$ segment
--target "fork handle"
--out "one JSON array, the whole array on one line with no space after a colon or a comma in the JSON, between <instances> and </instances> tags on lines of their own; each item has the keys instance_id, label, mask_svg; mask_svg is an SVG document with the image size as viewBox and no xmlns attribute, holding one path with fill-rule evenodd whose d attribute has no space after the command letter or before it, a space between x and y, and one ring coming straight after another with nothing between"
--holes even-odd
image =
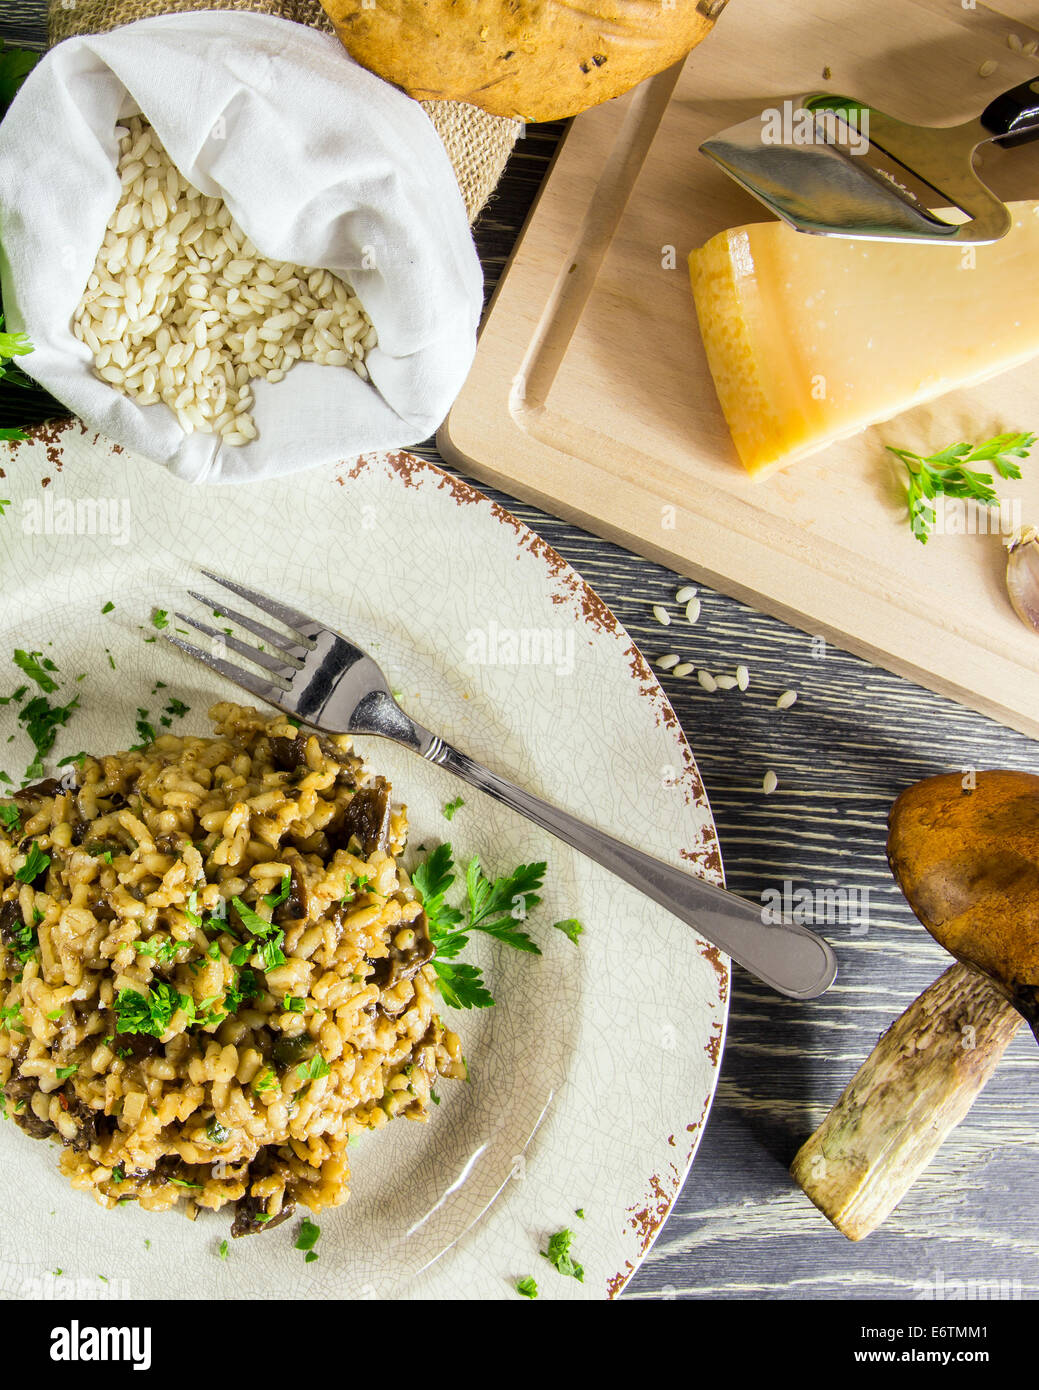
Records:
<instances>
[{"instance_id":1,"label":"fork handle","mask_svg":"<svg viewBox=\"0 0 1039 1390\"><path fill-rule=\"evenodd\" d=\"M798 999L814 998L827 990L837 974L836 957L827 942L803 926L787 920L773 926L763 922L760 908L751 902L660 861L592 827L504 779L432 735L424 756L534 822L657 902L778 992Z\"/></svg>"}]
</instances>

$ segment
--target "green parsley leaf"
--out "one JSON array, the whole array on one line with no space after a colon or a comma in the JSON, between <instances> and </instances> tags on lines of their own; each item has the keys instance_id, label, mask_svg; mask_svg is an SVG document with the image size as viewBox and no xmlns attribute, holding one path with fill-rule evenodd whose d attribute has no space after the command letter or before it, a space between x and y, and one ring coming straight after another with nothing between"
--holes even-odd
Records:
<instances>
[{"instance_id":1,"label":"green parsley leaf","mask_svg":"<svg viewBox=\"0 0 1039 1390\"><path fill-rule=\"evenodd\" d=\"M312 1251L320 1235L320 1227L308 1217L304 1217L295 1244L295 1248L302 1251Z\"/></svg>"},{"instance_id":2,"label":"green parsley leaf","mask_svg":"<svg viewBox=\"0 0 1039 1390\"><path fill-rule=\"evenodd\" d=\"M11 1031L25 1032L21 1014L21 1004L15 1004L0 1009L0 1025Z\"/></svg>"},{"instance_id":3,"label":"green parsley leaf","mask_svg":"<svg viewBox=\"0 0 1039 1390\"><path fill-rule=\"evenodd\" d=\"M574 1261L570 1252L575 1233L565 1228L550 1237L547 1251L540 1251L541 1256L546 1259L563 1275L575 1278L582 1283L584 1278L584 1271L582 1266Z\"/></svg>"},{"instance_id":4,"label":"green parsley leaf","mask_svg":"<svg viewBox=\"0 0 1039 1390\"><path fill-rule=\"evenodd\" d=\"M263 902L273 911L277 907L286 901L291 890L291 874L284 874L281 880L278 892L275 894L264 895Z\"/></svg>"},{"instance_id":5,"label":"green parsley leaf","mask_svg":"<svg viewBox=\"0 0 1039 1390\"><path fill-rule=\"evenodd\" d=\"M278 1078L272 1069L267 1067L253 1079L252 1088L256 1094L263 1094L279 1087Z\"/></svg>"},{"instance_id":6,"label":"green parsley leaf","mask_svg":"<svg viewBox=\"0 0 1039 1390\"><path fill-rule=\"evenodd\" d=\"M260 916L239 897L235 896L231 899L243 926L254 935L262 938L277 930L274 924Z\"/></svg>"},{"instance_id":7,"label":"green parsley leaf","mask_svg":"<svg viewBox=\"0 0 1039 1390\"><path fill-rule=\"evenodd\" d=\"M17 881L30 885L38 877L47 870L52 861L50 857L41 850L36 840L32 840L26 859L23 865L15 871L14 876Z\"/></svg>"},{"instance_id":8,"label":"green parsley leaf","mask_svg":"<svg viewBox=\"0 0 1039 1390\"><path fill-rule=\"evenodd\" d=\"M493 1006L495 1001L484 985L482 973L478 967L465 963L453 963L435 957L433 962L440 992L446 1004L457 1009L485 1008Z\"/></svg>"},{"instance_id":9,"label":"green parsley leaf","mask_svg":"<svg viewBox=\"0 0 1039 1390\"><path fill-rule=\"evenodd\" d=\"M58 689L57 683L48 672L56 669L54 663L42 657L42 653L38 651L32 652L27 652L21 649L15 649L12 661L46 693L53 693Z\"/></svg>"},{"instance_id":10,"label":"green parsley leaf","mask_svg":"<svg viewBox=\"0 0 1039 1390\"><path fill-rule=\"evenodd\" d=\"M230 1136L230 1130L224 1126L214 1115L208 1121L206 1127L206 1136L213 1144L223 1144Z\"/></svg>"},{"instance_id":11,"label":"green parsley leaf","mask_svg":"<svg viewBox=\"0 0 1039 1390\"><path fill-rule=\"evenodd\" d=\"M278 930L274 937L259 942L257 949L265 972L273 970L285 963L286 958L281 948L281 944L284 940L284 931Z\"/></svg>"},{"instance_id":12,"label":"green parsley leaf","mask_svg":"<svg viewBox=\"0 0 1039 1390\"><path fill-rule=\"evenodd\" d=\"M411 881L421 900L425 911L429 932L434 941L463 920L461 912L445 903L445 895L455 881L455 876L451 844L446 842L439 846L422 862L418 864L411 874Z\"/></svg>"},{"instance_id":13,"label":"green parsley leaf","mask_svg":"<svg viewBox=\"0 0 1039 1390\"><path fill-rule=\"evenodd\" d=\"M39 946L38 935L34 928L43 917L34 907L34 923L30 926L20 920L17 926L9 930L14 941L8 948L16 959L23 964L34 958ZM58 1010L56 1015L60 1018L62 1011Z\"/></svg>"},{"instance_id":14,"label":"green parsley leaf","mask_svg":"<svg viewBox=\"0 0 1039 1390\"><path fill-rule=\"evenodd\" d=\"M139 707L137 713L137 717L135 725L137 735L140 743L133 748L137 749L146 746L154 742L157 736L155 728L149 721L147 708Z\"/></svg>"},{"instance_id":15,"label":"green parsley leaf","mask_svg":"<svg viewBox=\"0 0 1039 1390\"><path fill-rule=\"evenodd\" d=\"M459 1008L490 1007L494 1002L477 967L453 962L468 945L471 934L478 931L516 950L540 955L540 949L521 925L537 905L546 867L545 862L519 865L510 875L491 880L484 875L478 856L473 857L466 871L467 916L446 902L446 896L456 879L451 845L445 842L415 867L410 878L422 902L431 939L436 947L434 966L441 995L449 1006Z\"/></svg>"},{"instance_id":16,"label":"green parsley leaf","mask_svg":"<svg viewBox=\"0 0 1039 1390\"><path fill-rule=\"evenodd\" d=\"M906 499L910 526L915 537L925 545L936 521L935 499L938 495L973 500L984 507L999 504L991 473L973 470L968 465L989 462L1003 479L1021 479L1021 469L1012 459L1027 458L1037 439L1036 434L1021 432L1000 434L976 446L960 441L928 456L887 445L888 452L901 461L907 470Z\"/></svg>"},{"instance_id":17,"label":"green parsley leaf","mask_svg":"<svg viewBox=\"0 0 1039 1390\"><path fill-rule=\"evenodd\" d=\"M330 1066L322 1055L318 1053L308 1061L299 1064L296 1069L298 1078L305 1081L314 1080L329 1075L330 1071Z\"/></svg>"},{"instance_id":18,"label":"green parsley leaf","mask_svg":"<svg viewBox=\"0 0 1039 1390\"><path fill-rule=\"evenodd\" d=\"M23 724L36 752L36 758L27 771L27 775L39 775L42 771L42 761L55 743L58 729L67 724L73 712L79 707L78 696L64 706L51 706L44 696L40 694L23 705L17 716L19 722Z\"/></svg>"},{"instance_id":19,"label":"green parsley leaf","mask_svg":"<svg viewBox=\"0 0 1039 1390\"><path fill-rule=\"evenodd\" d=\"M142 1033L161 1038L168 1029L174 1015L183 1008L193 1015L193 1002L190 997L179 993L173 986L163 981L152 981L148 998L136 991L124 988L116 998L116 1014L118 1031L123 1034Z\"/></svg>"}]
</instances>

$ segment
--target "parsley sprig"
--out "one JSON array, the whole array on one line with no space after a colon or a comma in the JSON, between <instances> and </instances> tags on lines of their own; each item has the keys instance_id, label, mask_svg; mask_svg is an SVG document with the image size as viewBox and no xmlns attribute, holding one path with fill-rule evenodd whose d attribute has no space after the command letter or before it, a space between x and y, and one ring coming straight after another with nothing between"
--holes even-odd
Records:
<instances>
[{"instance_id":1,"label":"parsley sprig","mask_svg":"<svg viewBox=\"0 0 1039 1390\"><path fill-rule=\"evenodd\" d=\"M447 1004L456 1008L485 1008L495 1004L478 967L457 960L475 931L522 952L541 955L540 949L523 927L529 914L541 901L539 894L547 867L544 862L519 865L512 874L490 880L484 873L478 855L471 859L466 870L467 911L462 911L445 900L457 877L450 843L443 843L412 871L412 882L422 900L431 939L437 951L433 964L441 994Z\"/></svg>"},{"instance_id":2,"label":"parsley sprig","mask_svg":"<svg viewBox=\"0 0 1039 1390\"><path fill-rule=\"evenodd\" d=\"M938 495L971 500L986 506L999 503L992 474L972 469L971 464L990 463L1002 479L1021 479L1021 468L1012 460L1026 458L1038 439L1034 433L1001 433L978 445L961 442L955 443L936 453L926 456L888 445L887 450L901 461L907 470L906 498L911 529L918 540L925 544L935 524L936 516L934 501Z\"/></svg>"}]
</instances>

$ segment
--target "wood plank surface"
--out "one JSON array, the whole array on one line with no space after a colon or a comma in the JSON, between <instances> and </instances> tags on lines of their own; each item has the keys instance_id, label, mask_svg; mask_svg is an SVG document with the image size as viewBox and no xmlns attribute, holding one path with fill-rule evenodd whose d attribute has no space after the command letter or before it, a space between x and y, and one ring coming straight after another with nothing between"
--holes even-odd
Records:
<instances>
[{"instance_id":1,"label":"wood plank surface","mask_svg":"<svg viewBox=\"0 0 1039 1390\"><path fill-rule=\"evenodd\" d=\"M787 1177L786 1166L893 1017L944 969L950 959L917 924L891 881L884 855L886 811L899 789L928 774L985 765L1039 770L1035 742L718 593L703 589L703 614L694 628L677 619L666 631L651 618L651 604L671 601L681 576L490 489L568 559L605 599L650 657L671 649L716 672L746 661L752 674L749 691L708 694L689 678L662 677L697 756L717 820L730 888L753 898L781 887L869 890L868 929L831 922L818 924L838 951L842 975L824 1000L802 1005L778 999L736 969L729 1032L715 1106L692 1175L626 1298L847 1299L981 1295L1002 1287L1006 1296L1032 1298L1039 1294L1039 1216L1026 1199L1039 1165L1039 1075L1034 1041L1023 1028L970 1115L886 1226L858 1246L837 1234ZM531 127L476 232L490 288L494 285L549 161L559 130ZM41 37L42 0L0 0L0 36ZM775 697L786 687L799 691L799 702L784 714L774 710ZM760 781L769 767L779 775L779 790L765 798Z\"/></svg>"}]
</instances>

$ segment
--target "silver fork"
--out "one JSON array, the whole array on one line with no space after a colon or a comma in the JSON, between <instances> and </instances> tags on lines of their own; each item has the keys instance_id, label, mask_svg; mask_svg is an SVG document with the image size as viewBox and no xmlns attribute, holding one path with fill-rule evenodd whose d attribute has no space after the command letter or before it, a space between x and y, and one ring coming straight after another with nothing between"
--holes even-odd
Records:
<instances>
[{"instance_id":1,"label":"silver fork","mask_svg":"<svg viewBox=\"0 0 1039 1390\"><path fill-rule=\"evenodd\" d=\"M592 827L500 777L410 718L398 705L377 662L346 637L293 608L203 568L205 577L250 603L289 630L285 633L191 589L190 595L262 641L264 650L178 611L176 617L220 646L208 652L165 631L167 641L265 702L321 732L382 736L401 744L500 801L623 879L679 918L775 990L795 998L813 998L828 990L836 975L836 959L828 943L802 925L786 920L776 925L764 924L758 906L652 857ZM221 646L260 668L262 674L243 669L218 653Z\"/></svg>"}]
</instances>

